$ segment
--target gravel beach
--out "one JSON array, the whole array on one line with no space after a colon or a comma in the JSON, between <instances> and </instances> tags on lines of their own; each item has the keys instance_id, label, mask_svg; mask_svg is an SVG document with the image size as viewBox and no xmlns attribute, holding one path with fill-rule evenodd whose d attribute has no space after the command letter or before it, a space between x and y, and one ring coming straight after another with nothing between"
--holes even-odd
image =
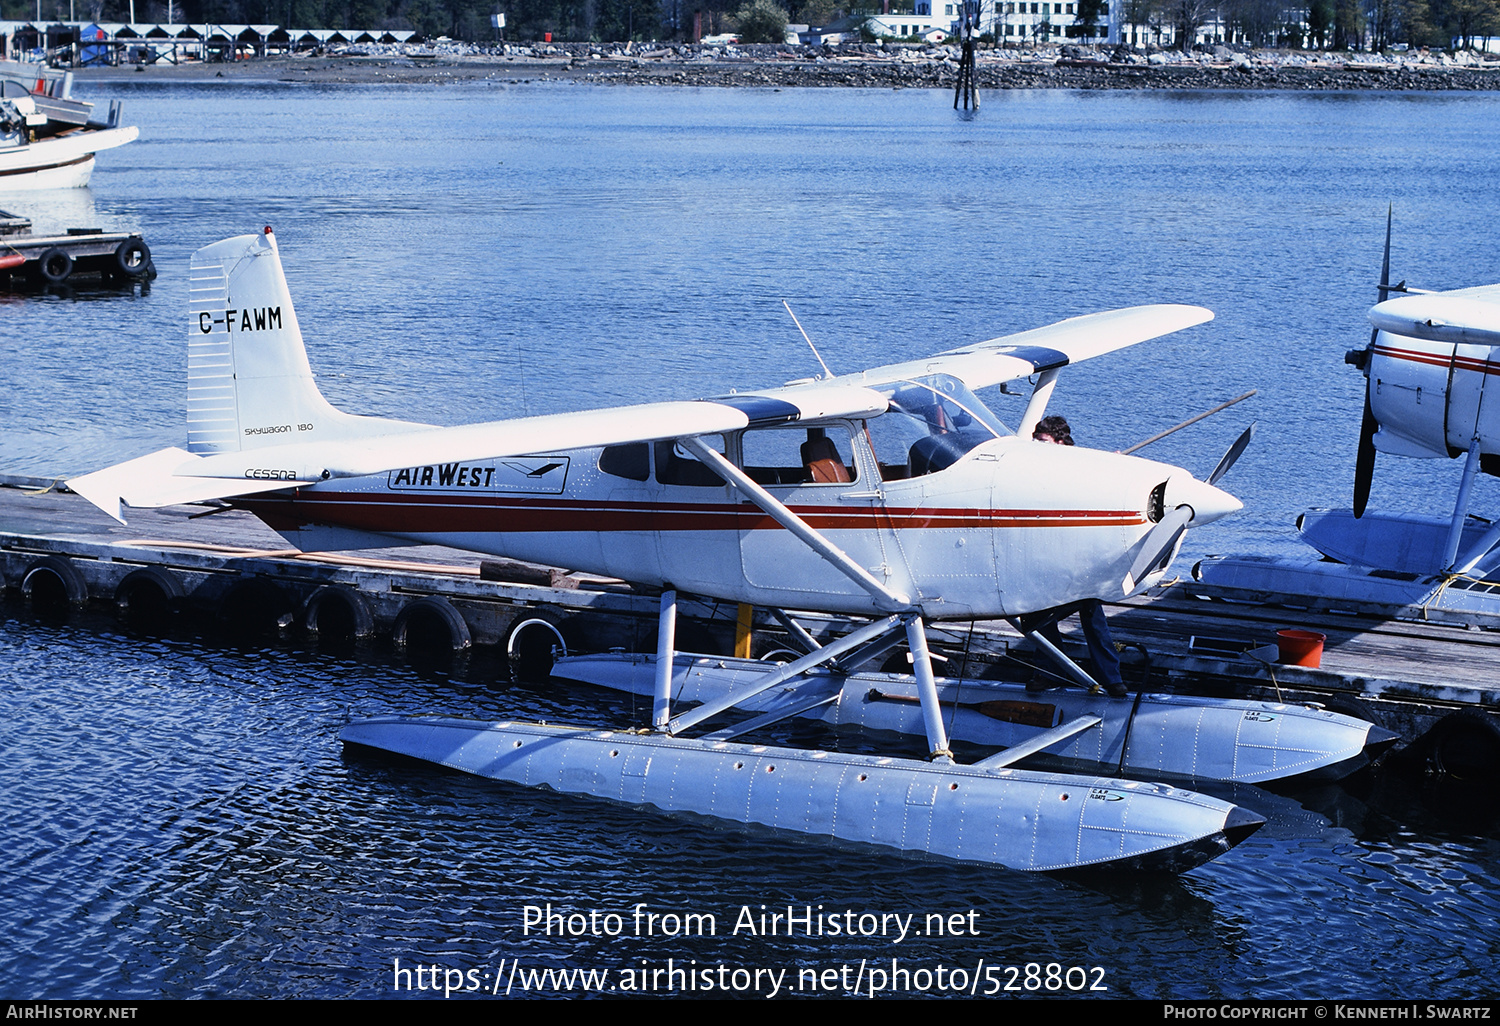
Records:
<instances>
[{"instance_id":1,"label":"gravel beach","mask_svg":"<svg viewBox=\"0 0 1500 1026\"><path fill-rule=\"evenodd\" d=\"M515 83L557 81L631 85L738 87L827 87L952 88L959 59L957 46L850 44L834 47L752 45L717 47L679 45L578 43L493 46L448 45L430 50L411 47L354 47L336 54L255 58L223 63L82 68L74 72L80 81L267 81L366 84L389 82L436 84L471 82ZM980 89L1258 89L1321 90L1500 90L1500 62L1422 53L1391 56L1219 51L1215 54L1082 54L1070 48L979 51L977 67Z\"/></svg>"}]
</instances>

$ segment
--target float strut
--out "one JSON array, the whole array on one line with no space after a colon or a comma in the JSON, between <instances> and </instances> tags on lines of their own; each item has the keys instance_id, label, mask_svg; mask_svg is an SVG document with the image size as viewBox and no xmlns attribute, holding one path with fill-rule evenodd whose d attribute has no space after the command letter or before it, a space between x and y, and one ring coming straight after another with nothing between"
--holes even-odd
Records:
<instances>
[{"instance_id":1,"label":"float strut","mask_svg":"<svg viewBox=\"0 0 1500 1026\"><path fill-rule=\"evenodd\" d=\"M662 592L660 600L655 687L652 722L653 730L665 731L670 720L670 700L675 650L675 625L677 606L675 590L669 589Z\"/></svg>"},{"instance_id":2,"label":"float strut","mask_svg":"<svg viewBox=\"0 0 1500 1026\"><path fill-rule=\"evenodd\" d=\"M1026 631L1016 619L1008 620L1015 629L1034 642L1042 653L1046 655L1064 671L1072 679L1086 689L1092 691L1103 691L1097 681L1038 631Z\"/></svg>"},{"instance_id":3,"label":"float strut","mask_svg":"<svg viewBox=\"0 0 1500 1026\"><path fill-rule=\"evenodd\" d=\"M1452 571L1456 562L1464 524L1466 520L1469 506L1471 489L1480 463L1480 440L1476 436L1471 442L1468 452L1455 508L1446 544L1443 565L1444 573Z\"/></svg>"},{"instance_id":4,"label":"float strut","mask_svg":"<svg viewBox=\"0 0 1500 1026\"><path fill-rule=\"evenodd\" d=\"M924 622L919 615L906 620L906 630L909 649L913 660L913 667L930 753L929 757L933 762L953 763L943 723L929 649L927 645Z\"/></svg>"}]
</instances>

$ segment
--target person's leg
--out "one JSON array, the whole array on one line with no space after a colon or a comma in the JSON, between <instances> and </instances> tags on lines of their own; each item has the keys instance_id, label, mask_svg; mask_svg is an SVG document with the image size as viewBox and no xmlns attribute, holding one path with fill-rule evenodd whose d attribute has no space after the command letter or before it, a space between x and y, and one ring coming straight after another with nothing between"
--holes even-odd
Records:
<instances>
[{"instance_id":1,"label":"person's leg","mask_svg":"<svg viewBox=\"0 0 1500 1026\"><path fill-rule=\"evenodd\" d=\"M1084 604L1078 611L1090 657L1098 671L1101 683L1112 696L1119 697L1125 693L1119 655L1115 647L1112 635L1101 602L1093 601Z\"/></svg>"}]
</instances>

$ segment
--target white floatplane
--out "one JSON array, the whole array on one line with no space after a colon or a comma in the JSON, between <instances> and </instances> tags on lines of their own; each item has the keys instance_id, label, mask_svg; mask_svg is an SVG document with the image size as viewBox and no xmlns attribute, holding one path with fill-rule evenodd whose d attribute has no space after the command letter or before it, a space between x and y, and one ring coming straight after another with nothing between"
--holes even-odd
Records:
<instances>
[{"instance_id":1,"label":"white floatplane","mask_svg":"<svg viewBox=\"0 0 1500 1026\"><path fill-rule=\"evenodd\" d=\"M120 105L112 102L104 119L94 118L94 104L71 98L71 74L42 66L10 61L0 61L0 191L78 188L88 185L97 152L126 144L137 137L138 129L119 125Z\"/></svg>"},{"instance_id":2,"label":"white floatplane","mask_svg":"<svg viewBox=\"0 0 1500 1026\"><path fill-rule=\"evenodd\" d=\"M1260 818L1234 805L1158 783L1055 775L1016 768L1007 753L966 766L955 765L926 638L927 620L1026 616L1085 601L1118 598L1160 580L1187 530L1231 513L1240 503L1215 486L1232 457L1203 482L1182 469L1124 455L1031 441L1063 366L1212 319L1201 307L1156 305L1098 314L862 373L812 378L764 391L449 428L349 415L332 408L316 388L271 231L210 244L193 256L189 332L188 449L170 448L68 482L117 520L123 508L226 499L257 514L296 545L317 549L435 543L604 574L662 588L650 733L400 717L351 723L343 739L518 783L1033 871L1120 864L1185 870L1226 850L1258 827ZM687 711L673 708L677 591L742 603L846 614L869 622L783 666L766 666L758 681ZM729 739L829 700L825 668L854 670L905 642L915 668L901 695L913 700L930 761L769 748ZM1002 425L970 389L1035 377L1017 432ZM683 732L775 688L776 700L752 719L691 738ZM1046 731L1041 748L1094 728L1079 717ZM1030 635L1082 684L1091 680L1035 631Z\"/></svg>"},{"instance_id":3,"label":"white floatplane","mask_svg":"<svg viewBox=\"0 0 1500 1026\"><path fill-rule=\"evenodd\" d=\"M1346 362L1359 368L1367 380L1355 471L1353 509L1312 509L1297 519L1298 534L1325 559L1212 558L1195 567L1195 575L1214 592L1277 595L1302 604L1492 626L1500 625L1500 599L1493 586L1500 569L1500 523L1470 514L1471 497L1477 474L1500 475L1500 408L1494 379L1500 374L1500 284L1432 293L1389 282L1391 227L1389 216L1378 302L1368 313L1372 329L1367 347L1347 353ZM1464 461L1451 516L1366 511L1378 453L1404 457Z\"/></svg>"}]
</instances>

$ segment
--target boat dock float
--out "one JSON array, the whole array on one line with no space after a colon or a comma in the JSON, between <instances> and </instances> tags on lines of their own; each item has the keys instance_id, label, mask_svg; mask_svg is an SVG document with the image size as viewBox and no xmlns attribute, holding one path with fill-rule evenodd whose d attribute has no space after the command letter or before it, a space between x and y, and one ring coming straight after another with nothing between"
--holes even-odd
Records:
<instances>
[{"instance_id":1,"label":"boat dock float","mask_svg":"<svg viewBox=\"0 0 1500 1026\"><path fill-rule=\"evenodd\" d=\"M148 280L157 277L150 251L140 233L106 232L97 228L69 228L64 235L33 236L29 219L0 210L0 280L8 281L11 276L21 276L44 285L61 285L76 274L97 274L108 280L127 282Z\"/></svg>"},{"instance_id":2,"label":"boat dock float","mask_svg":"<svg viewBox=\"0 0 1500 1026\"><path fill-rule=\"evenodd\" d=\"M59 610L97 603L114 606L129 623L157 628L177 619L196 619L238 637L299 628L313 635L358 638L386 634L397 644L454 652L476 645L503 645L512 658L548 658L586 640L590 646L632 648L655 639L658 598L620 582L430 546L343 553L299 553L247 512L178 506L132 512L129 527L114 522L53 480L0 475L0 583L37 605ZM713 650L732 642L735 610L719 611L717 602L685 602L684 614L696 622L691 640Z\"/></svg>"},{"instance_id":3,"label":"boat dock float","mask_svg":"<svg viewBox=\"0 0 1500 1026\"><path fill-rule=\"evenodd\" d=\"M436 546L343 553L299 553L248 513L224 508L180 507L133 511L129 526L117 524L52 479L0 476L0 585L39 606L69 608L94 603L111 606L130 622L191 617L235 634L298 629L319 637L387 635L394 644L460 652L471 645L503 646L513 665L545 673L553 658L580 652L652 652L659 610L658 592L614 580L492 559ZM1459 624L1203 599L1191 580L1171 582L1108 609L1115 640L1125 647L1127 685L1214 697L1314 703L1368 720L1411 741L1461 713L1474 729L1500 737L1500 632ZM1045 672L1025 641L1004 623L932 623L929 634L943 675L1014 681ZM732 604L684 599L679 651L727 654L734 650L737 610ZM1277 662L1277 633L1287 628L1323 635L1320 666ZM786 632L767 612L755 611L755 654L785 659ZM797 624L817 638L846 633L850 622L829 615L795 613ZM1064 650L1082 656L1082 634L1063 622Z\"/></svg>"}]
</instances>

